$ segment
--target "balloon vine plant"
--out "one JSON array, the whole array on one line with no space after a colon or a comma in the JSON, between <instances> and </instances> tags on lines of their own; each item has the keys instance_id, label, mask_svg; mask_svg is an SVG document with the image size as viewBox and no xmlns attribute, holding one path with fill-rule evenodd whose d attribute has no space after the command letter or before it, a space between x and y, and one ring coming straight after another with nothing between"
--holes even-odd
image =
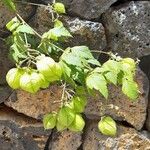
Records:
<instances>
[{"instance_id":1,"label":"balloon vine plant","mask_svg":"<svg viewBox=\"0 0 150 150\"><path fill-rule=\"evenodd\" d=\"M47 6L51 12L53 28L41 35L28 25L18 13L12 0L2 0L12 10L16 12L16 16L6 25L7 29L13 33L9 38L11 44L10 49L10 53L16 65L16 68L12 68L6 75L6 79L10 87L14 89L20 89L34 94L40 90L40 89L47 88L54 82L62 84L63 90L62 89L61 107L58 112L52 112L44 116L43 121L45 129L51 129L55 127L60 131L67 129L74 131L82 131L85 125L84 119L83 119L81 114L83 113L87 103L87 93L93 95L95 90L100 92L104 98L108 99L108 90L107 85L111 83L115 85L122 85L122 92L126 95L133 101L137 99L139 93L137 84L134 79L137 62L130 58L123 58L110 52L98 51L109 55L110 59L102 65L101 63L93 57L92 52L87 46L77 46L64 49L59 45L68 38L74 38L72 36L59 19L59 15L65 13L65 6L61 3L55 2ZM98 125L99 130L103 134L112 136L116 135L117 130L115 121L110 116L103 116Z\"/></svg>"}]
</instances>

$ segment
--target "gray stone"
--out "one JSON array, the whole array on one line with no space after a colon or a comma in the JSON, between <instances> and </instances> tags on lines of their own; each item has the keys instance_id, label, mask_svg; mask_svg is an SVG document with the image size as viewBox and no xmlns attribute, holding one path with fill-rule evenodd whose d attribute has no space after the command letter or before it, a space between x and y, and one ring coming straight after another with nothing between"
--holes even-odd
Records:
<instances>
[{"instance_id":1,"label":"gray stone","mask_svg":"<svg viewBox=\"0 0 150 150\"><path fill-rule=\"evenodd\" d=\"M140 60L140 65L139 63L140 67L147 76L149 80L149 84L150 82L150 55L149 55L142 57ZM150 88L149 90L149 95L148 100L149 98L148 103L147 113L146 126L147 130L150 131Z\"/></svg>"},{"instance_id":2,"label":"gray stone","mask_svg":"<svg viewBox=\"0 0 150 150\"><path fill-rule=\"evenodd\" d=\"M108 42L108 49L114 51L112 52L120 53L118 54L122 56L135 57L139 57L143 56L148 55L150 54L150 20L150 1L133 1L114 7L110 8L103 16L103 23L106 29L106 33Z\"/></svg>"},{"instance_id":3,"label":"gray stone","mask_svg":"<svg viewBox=\"0 0 150 150\"><path fill-rule=\"evenodd\" d=\"M145 74L140 70L138 70L136 74L136 81L138 84L140 92L138 99L134 102L133 102L126 96L122 93L121 87L117 87L113 85L109 86L109 95L108 100L104 99L101 95L98 94L94 97L89 97L88 100L88 104L85 111L86 116L91 119L98 118L103 115L108 115L112 116L117 120L122 121L126 121L133 126L138 130L140 130L143 126L145 122L147 113L148 94L149 90L149 82Z\"/></svg>"},{"instance_id":4,"label":"gray stone","mask_svg":"<svg viewBox=\"0 0 150 150\"><path fill-rule=\"evenodd\" d=\"M74 37L69 39L64 43L61 45L65 48L69 46L70 47L74 46L85 45L89 46L90 49L98 50L102 50L105 49L106 45L106 40L104 28L101 23L84 20L82 20L78 18L66 16L62 16L60 19L64 24L65 27L70 31L73 36ZM48 31L49 29L53 27L53 24L51 20L51 15L46 7L45 8L41 7L39 7L36 14L30 23L37 31L41 34Z\"/></svg>"},{"instance_id":5,"label":"gray stone","mask_svg":"<svg viewBox=\"0 0 150 150\"><path fill-rule=\"evenodd\" d=\"M0 37L2 37L2 35L8 34L8 33L5 29L5 25L14 17L15 17L16 14L8 9L2 2L1 0L0 2L0 33L1 35ZM34 13L35 11L35 7L30 5L28 5L24 3L22 3L21 1L18 3L16 3L16 7L18 11L18 12L25 20L30 18ZM25 2L27 2L26 0Z\"/></svg>"},{"instance_id":6,"label":"gray stone","mask_svg":"<svg viewBox=\"0 0 150 150\"><path fill-rule=\"evenodd\" d=\"M83 150L149 150L150 148L150 139L149 139L145 136L139 132L138 132L133 128L129 127L125 127L125 126L117 124L117 135L113 137L106 136L101 134L98 129L97 125L98 123L97 121L93 122L89 121L91 122L87 123L88 125L85 135L85 137L83 145Z\"/></svg>"},{"instance_id":7,"label":"gray stone","mask_svg":"<svg viewBox=\"0 0 150 150\"><path fill-rule=\"evenodd\" d=\"M3 107L1 104L0 109L0 134L1 140L0 138L0 143L5 143L3 144L2 145L2 150L8 150L11 148L5 148L5 146L11 147L12 145L12 149L10 150L31 150L29 149L38 150L43 150L45 146L47 140L51 132L50 130L48 131L44 130L43 125L41 122L34 119L18 113L11 109L3 105ZM13 144L14 142L14 146Z\"/></svg>"},{"instance_id":8,"label":"gray stone","mask_svg":"<svg viewBox=\"0 0 150 150\"><path fill-rule=\"evenodd\" d=\"M85 19L89 20L94 19L98 19L101 15L103 13L114 3L118 0L57 0L64 3L67 8L68 13L69 15L78 16ZM46 2L51 2L51 0L46 0Z\"/></svg>"},{"instance_id":9,"label":"gray stone","mask_svg":"<svg viewBox=\"0 0 150 150\"><path fill-rule=\"evenodd\" d=\"M10 87L6 86L0 86L0 103L1 103L8 99L11 94L13 91Z\"/></svg>"},{"instance_id":10,"label":"gray stone","mask_svg":"<svg viewBox=\"0 0 150 150\"><path fill-rule=\"evenodd\" d=\"M19 138L18 140L18 135L14 132L12 132L12 130L10 128L3 126L0 125L0 142L1 150L25 150L23 144L20 140Z\"/></svg>"},{"instance_id":11,"label":"gray stone","mask_svg":"<svg viewBox=\"0 0 150 150\"><path fill-rule=\"evenodd\" d=\"M14 65L10 59L8 57L9 53L9 49L7 45L6 47L5 41L4 43L1 39L0 41L0 85L6 84L6 75L9 69L11 69Z\"/></svg>"},{"instance_id":12,"label":"gray stone","mask_svg":"<svg viewBox=\"0 0 150 150\"><path fill-rule=\"evenodd\" d=\"M49 150L78 150L78 149L82 143L81 140L81 133L78 133L65 130L65 131L60 132L62 133L58 132L55 132L52 137L52 140L50 141Z\"/></svg>"},{"instance_id":13,"label":"gray stone","mask_svg":"<svg viewBox=\"0 0 150 150\"><path fill-rule=\"evenodd\" d=\"M149 97L149 102L147 111L147 115L146 126L147 130L150 131L150 95Z\"/></svg>"},{"instance_id":14,"label":"gray stone","mask_svg":"<svg viewBox=\"0 0 150 150\"><path fill-rule=\"evenodd\" d=\"M64 17L65 18L61 20L65 23L65 25L69 30L73 36L74 37L70 39L64 44L68 46L73 46L84 45L88 46L91 50L104 50L106 46L106 41L105 32L104 28L101 23L89 21L78 19L80 18L76 18Z\"/></svg>"}]
</instances>

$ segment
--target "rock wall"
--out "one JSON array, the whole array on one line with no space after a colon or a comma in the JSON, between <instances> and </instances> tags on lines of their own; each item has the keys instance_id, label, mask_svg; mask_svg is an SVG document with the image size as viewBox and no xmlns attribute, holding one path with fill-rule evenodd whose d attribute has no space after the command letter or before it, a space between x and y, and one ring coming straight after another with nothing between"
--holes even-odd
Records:
<instances>
[{"instance_id":1,"label":"rock wall","mask_svg":"<svg viewBox=\"0 0 150 150\"><path fill-rule=\"evenodd\" d=\"M88 104L84 113L86 122L86 125L82 133L76 133L65 130L64 132L57 132L56 129L45 131L41 122L43 115L59 108L60 104L53 102L60 99L62 89L56 85L52 86L33 95L20 90L14 91L9 88L6 82L5 76L8 70L14 65L8 57L9 50L2 38L8 37L10 33L5 29L5 25L14 15L0 2L0 150L150 150L150 100L149 91L150 69L150 1L108 0L58 0L64 2L67 7L67 14L61 18L74 37L74 38L65 43L63 47L79 45L86 45L93 49L108 51L112 50L113 52L125 57L126 56L140 59L139 67L136 73L136 80L139 86L141 92L137 102L131 102L127 97L123 95L119 87L110 86L109 88L110 94L107 102L100 96L88 97ZM51 2L51 0L34 0L29 2L44 4L42 7L29 4L17 3L17 7L20 13L27 22L35 28L38 32L42 33L51 27L50 15L45 5ZM111 115L117 122L117 126L118 132L116 137L111 137L105 136L98 132L97 123L100 118L102 109L104 109L106 115ZM105 60L105 57L95 55L97 58Z\"/></svg>"}]
</instances>

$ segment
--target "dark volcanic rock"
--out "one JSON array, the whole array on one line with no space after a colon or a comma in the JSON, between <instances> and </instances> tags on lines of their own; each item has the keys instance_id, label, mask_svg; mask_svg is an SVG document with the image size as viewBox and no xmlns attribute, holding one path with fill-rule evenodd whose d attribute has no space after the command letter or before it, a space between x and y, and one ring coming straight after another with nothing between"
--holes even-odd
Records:
<instances>
[{"instance_id":1,"label":"dark volcanic rock","mask_svg":"<svg viewBox=\"0 0 150 150\"><path fill-rule=\"evenodd\" d=\"M57 0L64 3L67 8L68 12L68 14L70 14L75 16L79 16L80 17L88 20L95 19L99 18L101 15L103 13L114 3L118 0ZM47 3L53 1L51 0L46 0ZM45 2L44 0L42 1Z\"/></svg>"},{"instance_id":2,"label":"dark volcanic rock","mask_svg":"<svg viewBox=\"0 0 150 150\"><path fill-rule=\"evenodd\" d=\"M60 132L62 133L58 132L55 132L52 137L52 139L49 146L49 150L78 150L78 149L82 143L81 140L81 133L78 133L65 130L65 131Z\"/></svg>"},{"instance_id":3,"label":"dark volcanic rock","mask_svg":"<svg viewBox=\"0 0 150 150\"><path fill-rule=\"evenodd\" d=\"M42 123L36 120L26 116L18 113L11 109L5 106L0 106L0 143L4 143L1 145L1 150L31 150L29 149L38 150L43 150L45 146L47 140L51 131L45 131ZM12 149L11 147L12 145Z\"/></svg>"},{"instance_id":4,"label":"dark volcanic rock","mask_svg":"<svg viewBox=\"0 0 150 150\"><path fill-rule=\"evenodd\" d=\"M144 56L150 54L150 5L150 1L133 1L114 7L110 8L103 16L103 22L104 24L106 29L106 33L108 41L108 46L111 51L119 53L119 55L123 56L134 57L139 57Z\"/></svg>"},{"instance_id":5,"label":"dark volcanic rock","mask_svg":"<svg viewBox=\"0 0 150 150\"><path fill-rule=\"evenodd\" d=\"M96 97L89 97L89 99L87 107L85 111L86 116L91 119L98 118L100 118L100 116L105 114L108 115L112 116L117 120L122 121L126 121L133 126L138 130L140 130L143 126L145 122L147 113L148 94L149 90L149 83L147 78L145 74L140 70L138 70L136 74L136 82L138 83L141 94L139 94L137 101L133 102L126 96L122 93L121 88L122 87L117 87L113 85L109 86L109 96L108 100L104 99L103 97L98 94L97 95Z\"/></svg>"},{"instance_id":6,"label":"dark volcanic rock","mask_svg":"<svg viewBox=\"0 0 150 150\"><path fill-rule=\"evenodd\" d=\"M0 41L0 85L7 83L6 82L6 75L9 69L13 67L13 64L8 57L9 51L8 45L7 47L5 43L5 41L4 43L1 39Z\"/></svg>"},{"instance_id":7,"label":"dark volcanic rock","mask_svg":"<svg viewBox=\"0 0 150 150\"><path fill-rule=\"evenodd\" d=\"M0 103L1 103L8 99L11 94L13 91L10 87L6 86L0 86Z\"/></svg>"},{"instance_id":8,"label":"dark volcanic rock","mask_svg":"<svg viewBox=\"0 0 150 150\"><path fill-rule=\"evenodd\" d=\"M106 40L104 28L101 23L84 20L82 20L78 18L66 16L63 16L60 18L66 28L70 31L73 36L73 38L71 38L66 42L62 44L64 48L68 47L83 45L87 45L91 49L97 50L101 50L105 49L106 45ZM51 15L46 7L45 8L41 7L39 7L36 14L32 20L31 25L41 34L49 30L49 29L53 27L53 24L51 20Z\"/></svg>"},{"instance_id":9,"label":"dark volcanic rock","mask_svg":"<svg viewBox=\"0 0 150 150\"><path fill-rule=\"evenodd\" d=\"M6 32L5 27L6 24L14 17L15 17L15 13L9 10L2 2L1 0L0 3L0 32L1 36L0 37L1 37L9 32ZM25 20L30 18L34 13L35 12L35 8L34 6L25 4L21 2L17 3L16 2L16 7L19 13ZM26 0L25 2L27 2Z\"/></svg>"},{"instance_id":10,"label":"dark volcanic rock","mask_svg":"<svg viewBox=\"0 0 150 150\"><path fill-rule=\"evenodd\" d=\"M117 136L115 137L109 137L101 134L99 131L97 126L98 122L93 122L92 124L91 120L88 125L89 125L86 131L85 138L83 146L83 150L146 150L150 149L150 139L149 139L145 136L139 132L138 132L134 129L129 127L125 127L121 125L117 125Z\"/></svg>"}]
</instances>

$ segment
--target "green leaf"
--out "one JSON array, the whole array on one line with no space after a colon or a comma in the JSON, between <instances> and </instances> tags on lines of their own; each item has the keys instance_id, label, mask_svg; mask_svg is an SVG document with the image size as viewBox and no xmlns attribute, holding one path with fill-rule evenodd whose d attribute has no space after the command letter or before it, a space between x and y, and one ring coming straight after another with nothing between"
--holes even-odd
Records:
<instances>
[{"instance_id":1,"label":"green leaf","mask_svg":"<svg viewBox=\"0 0 150 150\"><path fill-rule=\"evenodd\" d=\"M76 89L76 95L82 96L86 96L87 95L86 88L83 86L77 86Z\"/></svg>"},{"instance_id":2,"label":"green leaf","mask_svg":"<svg viewBox=\"0 0 150 150\"><path fill-rule=\"evenodd\" d=\"M13 31L20 25L20 22L17 17L14 17L11 21L6 24L7 29L12 32Z\"/></svg>"},{"instance_id":3,"label":"green leaf","mask_svg":"<svg viewBox=\"0 0 150 150\"><path fill-rule=\"evenodd\" d=\"M108 116L105 116L101 118L101 120L98 124L98 128L101 133L108 136L115 136L117 131L116 123L115 122L112 118Z\"/></svg>"},{"instance_id":4,"label":"green leaf","mask_svg":"<svg viewBox=\"0 0 150 150\"><path fill-rule=\"evenodd\" d=\"M106 80L102 74L94 73L90 75L86 78L86 84L88 88L92 90L93 89L98 90L107 100L108 96L108 93L107 84Z\"/></svg>"},{"instance_id":5,"label":"green leaf","mask_svg":"<svg viewBox=\"0 0 150 150\"><path fill-rule=\"evenodd\" d=\"M61 59L67 63L67 64L76 66L83 67L82 61L81 61L80 57L78 57L75 55L71 53L66 54L64 53L61 58Z\"/></svg>"},{"instance_id":6,"label":"green leaf","mask_svg":"<svg viewBox=\"0 0 150 150\"><path fill-rule=\"evenodd\" d=\"M104 74L105 78L111 83L114 83L112 84L117 85L117 74L116 74L112 72L108 72Z\"/></svg>"},{"instance_id":7,"label":"green leaf","mask_svg":"<svg viewBox=\"0 0 150 150\"><path fill-rule=\"evenodd\" d=\"M56 125L56 114L48 114L44 116L43 120L44 128L47 129L51 129L55 127Z\"/></svg>"},{"instance_id":8,"label":"green leaf","mask_svg":"<svg viewBox=\"0 0 150 150\"><path fill-rule=\"evenodd\" d=\"M66 28L62 26L57 26L59 27L53 27L55 28L51 29L47 32L43 34L42 38L44 39L45 38L50 39L56 41L57 41L61 38L65 37L65 38L69 37L73 37L72 36Z\"/></svg>"},{"instance_id":9,"label":"green leaf","mask_svg":"<svg viewBox=\"0 0 150 150\"><path fill-rule=\"evenodd\" d=\"M63 3L54 3L53 8L56 12L60 14L64 14L65 12L65 7Z\"/></svg>"},{"instance_id":10,"label":"green leaf","mask_svg":"<svg viewBox=\"0 0 150 150\"><path fill-rule=\"evenodd\" d=\"M30 26L24 24L24 25L19 26L16 31L16 32L20 32L24 33L33 34L34 35L35 34L33 30Z\"/></svg>"},{"instance_id":11,"label":"green leaf","mask_svg":"<svg viewBox=\"0 0 150 150\"><path fill-rule=\"evenodd\" d=\"M15 62L19 63L20 58L21 59L25 59L27 57L25 53L24 52L20 52L20 49L16 46L18 45L14 44L10 47L10 54L14 60Z\"/></svg>"},{"instance_id":12,"label":"green leaf","mask_svg":"<svg viewBox=\"0 0 150 150\"><path fill-rule=\"evenodd\" d=\"M98 66L101 66L100 62L95 59L89 59L87 62L90 64Z\"/></svg>"},{"instance_id":13,"label":"green leaf","mask_svg":"<svg viewBox=\"0 0 150 150\"><path fill-rule=\"evenodd\" d=\"M72 109L67 106L63 106L58 113L57 119L58 123L62 124L64 126L68 127L70 125L72 125L70 124L74 121L75 117L75 113Z\"/></svg>"},{"instance_id":14,"label":"green leaf","mask_svg":"<svg viewBox=\"0 0 150 150\"><path fill-rule=\"evenodd\" d=\"M102 65L104 66L102 66L105 71L110 71L116 73L114 74L118 74L120 72L121 68L121 67L120 63L114 60L109 60Z\"/></svg>"},{"instance_id":15,"label":"green leaf","mask_svg":"<svg viewBox=\"0 0 150 150\"><path fill-rule=\"evenodd\" d=\"M73 54L79 57L87 59L94 59L93 55L92 54L87 46L74 46L76 47L72 47L71 50Z\"/></svg>"},{"instance_id":16,"label":"green leaf","mask_svg":"<svg viewBox=\"0 0 150 150\"><path fill-rule=\"evenodd\" d=\"M27 52L27 47L24 45L26 45L24 41L24 40L20 34L16 33L14 37L14 42L20 50L22 52Z\"/></svg>"},{"instance_id":17,"label":"green leaf","mask_svg":"<svg viewBox=\"0 0 150 150\"><path fill-rule=\"evenodd\" d=\"M10 10L15 11L16 11L16 8L13 0L2 0L2 1Z\"/></svg>"},{"instance_id":18,"label":"green leaf","mask_svg":"<svg viewBox=\"0 0 150 150\"><path fill-rule=\"evenodd\" d=\"M77 87L76 86L76 84L74 80L72 79L71 74L71 69L65 62L61 61L60 60L60 64L62 67L60 68L63 68L63 77L65 81L71 85L72 85L73 88Z\"/></svg>"},{"instance_id":19,"label":"green leaf","mask_svg":"<svg viewBox=\"0 0 150 150\"><path fill-rule=\"evenodd\" d=\"M134 60L130 58L124 58L123 60L122 58L122 62L121 60L123 71L124 69L127 73L130 69L131 73L133 71L134 72L136 68L136 64Z\"/></svg>"},{"instance_id":20,"label":"green leaf","mask_svg":"<svg viewBox=\"0 0 150 150\"><path fill-rule=\"evenodd\" d=\"M128 96L131 100L136 100L138 97L138 87L137 83L131 80L128 80L124 78L123 81L122 86L122 90L124 94Z\"/></svg>"}]
</instances>

